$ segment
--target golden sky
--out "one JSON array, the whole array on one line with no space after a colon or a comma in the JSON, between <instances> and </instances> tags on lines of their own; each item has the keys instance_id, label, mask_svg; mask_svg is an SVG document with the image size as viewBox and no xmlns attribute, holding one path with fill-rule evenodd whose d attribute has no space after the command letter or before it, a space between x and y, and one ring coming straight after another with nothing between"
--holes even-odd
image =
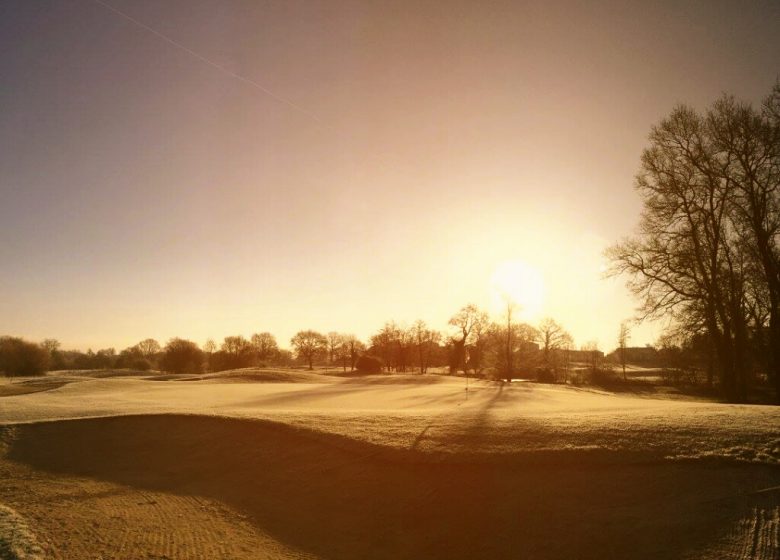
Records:
<instances>
[{"instance_id":1,"label":"golden sky","mask_svg":"<svg viewBox=\"0 0 780 560\"><path fill-rule=\"evenodd\" d=\"M470 301L494 310L496 270L530 270L517 289L529 322L551 315L571 331L578 345L596 339L606 351L614 347L620 321L632 317L634 304L619 281L602 279L604 247L633 231L641 205L631 186L650 127L681 101L701 108L726 91L757 102L780 75L780 9L776 3L636 3L492 2L175 1L31 2L17 0L0 7L0 73L3 77L0 141L1 332L36 339L56 336L67 347L125 347L145 338L187 337L196 341L268 330L284 345L298 329L338 330L367 337L389 319L408 324L419 318L443 330L450 315ZM653 342L658 326L636 327L632 343Z\"/></svg>"}]
</instances>

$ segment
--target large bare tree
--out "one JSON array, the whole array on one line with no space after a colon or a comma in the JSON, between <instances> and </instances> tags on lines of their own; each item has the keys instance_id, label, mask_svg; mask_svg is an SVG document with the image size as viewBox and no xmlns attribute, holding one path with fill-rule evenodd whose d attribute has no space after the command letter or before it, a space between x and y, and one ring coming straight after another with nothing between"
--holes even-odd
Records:
<instances>
[{"instance_id":1,"label":"large bare tree","mask_svg":"<svg viewBox=\"0 0 780 560\"><path fill-rule=\"evenodd\" d=\"M642 301L639 318L668 317L694 331L704 330L715 352L722 391L730 401L745 401L750 363L750 338L765 331L764 317L769 319L770 373L780 398L780 376L778 370L780 351L780 284L777 240L780 232L780 205L778 199L780 168L780 124L776 115L780 100L780 86L776 86L761 112L726 95L703 114L681 105L650 132L650 146L643 153L636 185L644 205L638 233L608 250L614 273L627 273L630 288Z\"/></svg>"}]
</instances>

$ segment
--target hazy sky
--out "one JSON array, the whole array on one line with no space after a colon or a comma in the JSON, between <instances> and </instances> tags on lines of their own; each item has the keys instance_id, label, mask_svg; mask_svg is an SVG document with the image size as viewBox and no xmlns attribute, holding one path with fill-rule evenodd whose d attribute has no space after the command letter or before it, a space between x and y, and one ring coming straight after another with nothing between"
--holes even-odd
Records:
<instances>
[{"instance_id":1,"label":"hazy sky","mask_svg":"<svg viewBox=\"0 0 780 560\"><path fill-rule=\"evenodd\" d=\"M780 2L456 2L104 0L162 35L158 36L95 1L4 0L0 8L0 334L59 338L67 348L125 347L147 337L204 339L269 330L286 346L293 332L307 328L353 332L365 338L390 319L409 324L419 317L444 330L448 317L469 301L491 307L494 271L507 261L520 261L543 276L545 300L527 319L550 315L572 331L578 345L595 338L607 351L614 346L620 320L631 317L634 305L620 281L601 280L602 249L634 229L641 204L631 186L650 127L681 101L703 108L725 91L759 102L780 74ZM656 329L635 328L633 344L653 341ZM173 45L167 38L220 66L224 71ZM267 88L273 97L229 72Z\"/></svg>"}]
</instances>

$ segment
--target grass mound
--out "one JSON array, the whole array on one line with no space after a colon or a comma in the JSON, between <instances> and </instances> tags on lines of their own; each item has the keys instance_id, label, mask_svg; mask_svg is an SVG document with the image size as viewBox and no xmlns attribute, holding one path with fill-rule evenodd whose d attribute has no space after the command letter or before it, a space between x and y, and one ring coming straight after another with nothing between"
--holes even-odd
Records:
<instances>
[{"instance_id":1,"label":"grass mound","mask_svg":"<svg viewBox=\"0 0 780 560\"><path fill-rule=\"evenodd\" d=\"M184 415L116 417L17 425L7 451L7 459L64 477L90 477L140 489L217 500L245 513L257 529L296 550L324 559L483 558L682 558L711 550L715 534L743 540L751 524L744 522L759 508L770 512L780 504L778 492L767 491L780 483L780 471L766 466L707 465L672 462L645 464L582 465L572 453L542 467L510 463L472 462L467 457L394 450L344 437L263 421ZM779 552L771 542L766 548L767 559Z\"/></svg>"}]
</instances>

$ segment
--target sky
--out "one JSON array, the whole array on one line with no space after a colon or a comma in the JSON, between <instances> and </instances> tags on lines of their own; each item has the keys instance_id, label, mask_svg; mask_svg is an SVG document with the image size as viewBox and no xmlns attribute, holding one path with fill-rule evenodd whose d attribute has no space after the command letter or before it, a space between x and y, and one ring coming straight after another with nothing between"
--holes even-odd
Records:
<instances>
[{"instance_id":1,"label":"sky","mask_svg":"<svg viewBox=\"0 0 780 560\"><path fill-rule=\"evenodd\" d=\"M473 301L498 317L497 286L515 294L522 304L521 319L534 323L550 315L572 333L578 345L595 340L604 351L615 347L620 322L634 317L636 304L620 279L604 279L604 248L635 231L642 202L632 187L650 128L681 102L703 109L725 92L759 103L780 75L779 2L448 2L406 1L5 0L0 9L0 333L36 340L54 336L67 348L124 348L150 336L164 342L175 335L197 341L270 330L284 347L297 330L341 331L367 338L389 320L408 325L419 318L441 331L458 308ZM663 325L643 324L633 327L631 345L653 343Z\"/></svg>"}]
</instances>

